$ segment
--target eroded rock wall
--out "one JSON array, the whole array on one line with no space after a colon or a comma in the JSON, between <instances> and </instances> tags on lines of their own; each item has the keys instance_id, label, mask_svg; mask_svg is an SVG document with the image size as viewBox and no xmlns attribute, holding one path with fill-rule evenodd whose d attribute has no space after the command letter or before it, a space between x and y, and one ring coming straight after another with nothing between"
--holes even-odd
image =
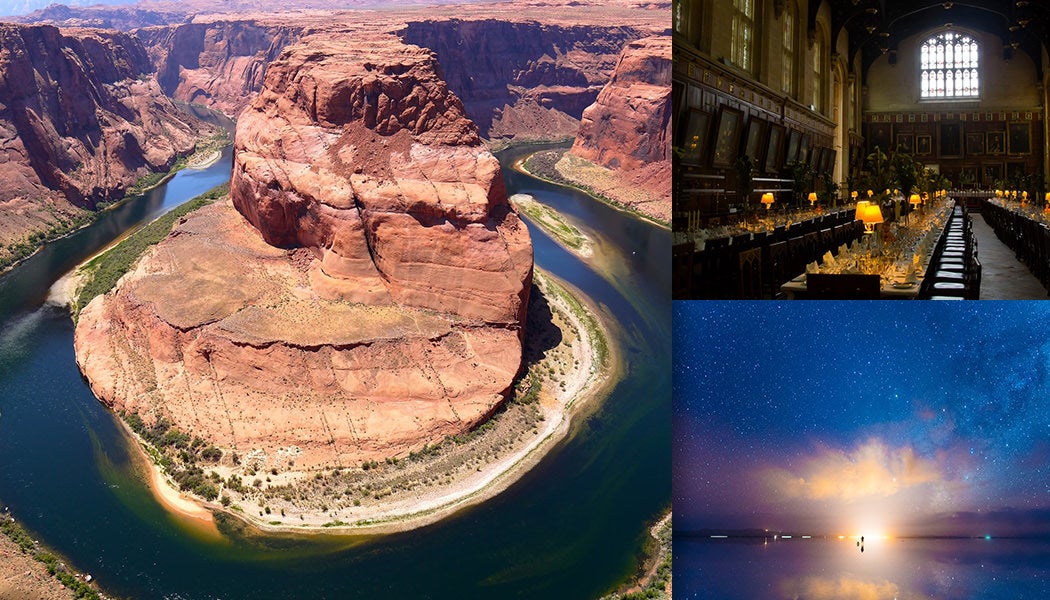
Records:
<instances>
[{"instance_id":1,"label":"eroded rock wall","mask_svg":"<svg viewBox=\"0 0 1050 600\"><path fill-rule=\"evenodd\" d=\"M298 26L261 25L252 20L223 20L203 23L187 23L161 27L150 27L134 32L148 48L157 70L157 78L165 94L182 101L201 104L232 115L239 113L262 87L267 65L274 60L286 46L297 41L304 29Z\"/></svg>"},{"instance_id":2,"label":"eroded rock wall","mask_svg":"<svg viewBox=\"0 0 1050 600\"><path fill-rule=\"evenodd\" d=\"M608 82L624 44L645 34L629 26L566 26L527 21L447 19L410 22L399 34L406 42L433 50L441 62L449 87L462 99L468 116L479 125L481 133L486 138L560 137L573 135L585 108L592 104L602 87Z\"/></svg>"},{"instance_id":3,"label":"eroded rock wall","mask_svg":"<svg viewBox=\"0 0 1050 600\"><path fill-rule=\"evenodd\" d=\"M671 39L667 36L654 36L632 42L626 46L607 85L603 88L596 101L584 111L572 152L580 157L611 169L634 170L653 163L670 160L671 120L670 116L671 90Z\"/></svg>"},{"instance_id":4,"label":"eroded rock wall","mask_svg":"<svg viewBox=\"0 0 1050 600\"><path fill-rule=\"evenodd\" d=\"M169 169L178 155L193 151L199 135L212 129L181 111L162 92L152 76L152 65L143 46L132 36L111 31L87 30L61 30L48 26L22 26L0 24L0 214L0 247L16 242L34 231L42 231L59 220L68 219L79 209L93 209L98 202L122 198L127 187L146 174Z\"/></svg>"}]
</instances>

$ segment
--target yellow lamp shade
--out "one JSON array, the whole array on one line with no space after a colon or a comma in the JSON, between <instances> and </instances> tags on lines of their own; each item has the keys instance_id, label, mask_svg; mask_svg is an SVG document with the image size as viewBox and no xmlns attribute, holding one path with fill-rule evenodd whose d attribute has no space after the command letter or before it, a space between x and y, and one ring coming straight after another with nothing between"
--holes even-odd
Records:
<instances>
[{"instance_id":1,"label":"yellow lamp shade","mask_svg":"<svg viewBox=\"0 0 1050 600\"><path fill-rule=\"evenodd\" d=\"M1026 191L1022 191L1022 198L1026 200L1027 200L1028 196L1028 192Z\"/></svg>"},{"instance_id":2,"label":"yellow lamp shade","mask_svg":"<svg viewBox=\"0 0 1050 600\"><path fill-rule=\"evenodd\" d=\"M869 189L868 191L867 189L867 195L870 199L873 195L873 191Z\"/></svg>"},{"instance_id":3,"label":"yellow lamp shade","mask_svg":"<svg viewBox=\"0 0 1050 600\"><path fill-rule=\"evenodd\" d=\"M870 202L865 200L863 201L859 201L856 206L855 216L855 220L863 220L863 213L866 206L870 204Z\"/></svg>"},{"instance_id":4,"label":"yellow lamp shade","mask_svg":"<svg viewBox=\"0 0 1050 600\"><path fill-rule=\"evenodd\" d=\"M855 200L858 196L858 192L856 191L852 191L851 194L851 198ZM1050 196L1050 194L1047 195Z\"/></svg>"},{"instance_id":5,"label":"yellow lamp shade","mask_svg":"<svg viewBox=\"0 0 1050 600\"><path fill-rule=\"evenodd\" d=\"M909 203L913 205L917 205L921 203L921 199L918 193L912 193L909 199Z\"/></svg>"},{"instance_id":6,"label":"yellow lamp shade","mask_svg":"<svg viewBox=\"0 0 1050 600\"><path fill-rule=\"evenodd\" d=\"M1050 203L1050 192L1047 192L1045 196L1045 200L1046 202Z\"/></svg>"},{"instance_id":7,"label":"yellow lamp shade","mask_svg":"<svg viewBox=\"0 0 1050 600\"><path fill-rule=\"evenodd\" d=\"M814 192L810 192L808 195L808 200L812 203L814 203L817 199L817 194Z\"/></svg>"},{"instance_id":8,"label":"yellow lamp shade","mask_svg":"<svg viewBox=\"0 0 1050 600\"><path fill-rule=\"evenodd\" d=\"M762 195L761 199L761 203L765 205L767 210L769 210L771 206L774 202L774 198L773 193L767 192Z\"/></svg>"},{"instance_id":9,"label":"yellow lamp shade","mask_svg":"<svg viewBox=\"0 0 1050 600\"><path fill-rule=\"evenodd\" d=\"M866 224L874 224L883 223L884 221L880 206L877 204L870 203L863 207L863 212L859 211L861 220Z\"/></svg>"}]
</instances>

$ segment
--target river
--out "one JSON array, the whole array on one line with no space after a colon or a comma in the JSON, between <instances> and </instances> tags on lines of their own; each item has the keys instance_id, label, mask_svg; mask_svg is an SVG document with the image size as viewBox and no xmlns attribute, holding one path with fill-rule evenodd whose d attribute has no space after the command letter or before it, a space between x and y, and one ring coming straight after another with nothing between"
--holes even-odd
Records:
<instances>
[{"instance_id":1,"label":"river","mask_svg":"<svg viewBox=\"0 0 1050 600\"><path fill-rule=\"evenodd\" d=\"M94 397L75 366L72 323L64 310L46 303L47 288L64 273L125 230L150 219L229 178L231 161L229 149L218 163L202 171L184 171L144 197L116 208L90 227L49 246L0 280L0 498L23 525L98 581L104 589L120 597L186 599L281 598L594 598L633 573L648 527L670 504L671 395L670 233L619 212L573 190L550 185L506 167L534 148L520 147L501 152L509 193L528 193L583 224L615 266L602 277L530 224L537 265L579 287L618 322L617 340L626 361L625 377L596 411L575 421L568 437L524 477L496 497L425 528L387 536L274 536L223 528L223 537L208 536L163 510L136 475L126 441L113 417Z\"/></svg>"}]
</instances>

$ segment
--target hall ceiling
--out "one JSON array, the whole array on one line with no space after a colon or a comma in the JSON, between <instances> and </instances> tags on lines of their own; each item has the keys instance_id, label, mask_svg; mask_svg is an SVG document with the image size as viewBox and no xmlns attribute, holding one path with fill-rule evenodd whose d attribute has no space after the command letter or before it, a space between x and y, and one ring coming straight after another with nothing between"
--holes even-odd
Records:
<instances>
[{"instance_id":1,"label":"hall ceiling","mask_svg":"<svg viewBox=\"0 0 1050 600\"><path fill-rule=\"evenodd\" d=\"M895 60L895 52L900 41L919 33L943 27L947 24L956 27L987 32L995 35L1001 40L1003 56L1008 59L1020 51L1028 54L1036 64L1037 76L1041 81L1043 75L1042 46L1050 37L1050 0L827 0L831 6L833 43L844 29L848 31L850 42L850 60L860 53L862 57L862 79L866 79L868 68L880 55L889 54L891 61ZM816 14L822 0L809 0L810 30L814 31Z\"/></svg>"}]
</instances>

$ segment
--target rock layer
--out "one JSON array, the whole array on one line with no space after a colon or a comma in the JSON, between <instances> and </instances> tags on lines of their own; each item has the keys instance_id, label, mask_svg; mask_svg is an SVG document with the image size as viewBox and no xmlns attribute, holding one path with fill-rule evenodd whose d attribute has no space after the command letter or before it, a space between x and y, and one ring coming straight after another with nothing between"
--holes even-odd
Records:
<instances>
[{"instance_id":1,"label":"rock layer","mask_svg":"<svg viewBox=\"0 0 1050 600\"><path fill-rule=\"evenodd\" d=\"M152 27L138 30L134 33L146 45L157 68L157 79L166 94L181 101L201 104L232 115L239 113L262 87L266 66L275 59L285 47L299 39L303 28L295 26L261 25L249 19L188 23L162 27Z\"/></svg>"},{"instance_id":2,"label":"rock layer","mask_svg":"<svg viewBox=\"0 0 1050 600\"><path fill-rule=\"evenodd\" d=\"M433 53L380 34L366 41L325 33L288 48L268 70L264 89L239 118L230 205L221 203L190 216L109 295L95 299L81 314L76 333L77 359L96 394L111 408L140 413L147 422L163 416L181 429L268 465L283 467L292 456L298 469L398 456L477 425L500 405L520 367L522 326L531 283L532 257L528 232L506 200L498 162L483 148L476 128L441 78Z\"/></svg>"},{"instance_id":3,"label":"rock layer","mask_svg":"<svg viewBox=\"0 0 1050 600\"><path fill-rule=\"evenodd\" d=\"M570 151L573 155L610 170L610 179L617 181L608 185L587 182L592 187L619 189L621 196L617 200L630 204L645 203L644 212L666 222L670 215L671 168L670 154L671 132L671 39L667 36L653 36L632 42L625 47L612 76L593 104L584 111L576 138ZM632 200L631 188L643 191L636 201Z\"/></svg>"},{"instance_id":4,"label":"rock layer","mask_svg":"<svg viewBox=\"0 0 1050 600\"><path fill-rule=\"evenodd\" d=\"M435 50L445 70L449 86L464 102L468 116L478 124L485 138L550 138L573 135L585 108L591 104L611 75L624 43L643 36L640 30L627 26L569 26L527 21L449 19L411 22L399 33L406 42Z\"/></svg>"},{"instance_id":5,"label":"rock layer","mask_svg":"<svg viewBox=\"0 0 1050 600\"><path fill-rule=\"evenodd\" d=\"M201 133L211 128L180 111L162 92L152 77L152 65L143 47L134 37L110 31L82 30L63 31L49 26L0 25L0 214L0 245L15 243L35 231L41 231L82 209L93 209L97 203L122 197L128 187L145 174L169 169L178 155L192 152Z\"/></svg>"}]
</instances>

